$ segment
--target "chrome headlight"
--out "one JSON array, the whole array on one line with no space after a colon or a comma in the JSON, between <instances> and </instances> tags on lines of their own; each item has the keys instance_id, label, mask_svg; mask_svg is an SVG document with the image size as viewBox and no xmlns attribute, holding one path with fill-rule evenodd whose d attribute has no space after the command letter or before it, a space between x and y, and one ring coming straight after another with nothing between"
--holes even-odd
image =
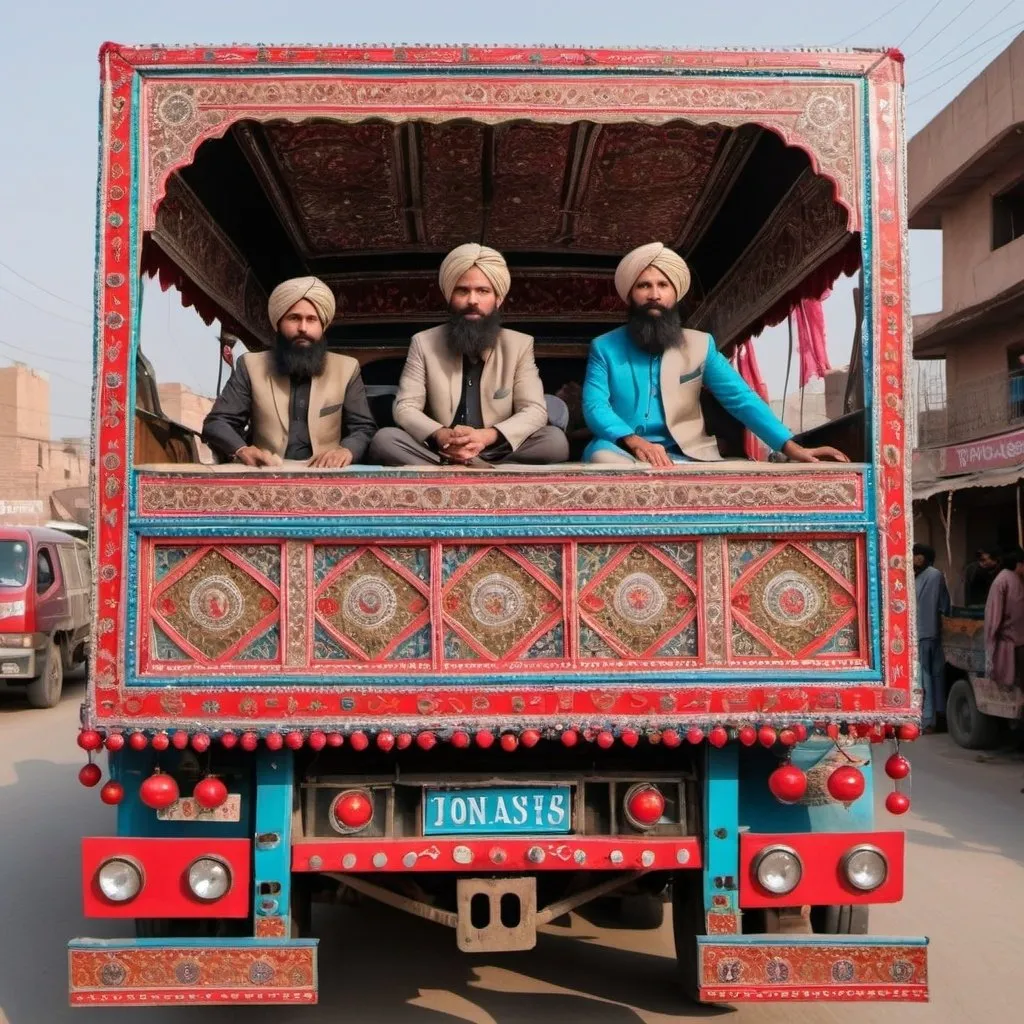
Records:
<instances>
[{"instance_id":1,"label":"chrome headlight","mask_svg":"<svg viewBox=\"0 0 1024 1024\"><path fill-rule=\"evenodd\" d=\"M802 864L795 850L788 847L776 845L767 847L758 854L754 863L755 877L762 888L772 895L785 895L794 890L801 880L802 874Z\"/></svg>"},{"instance_id":2,"label":"chrome headlight","mask_svg":"<svg viewBox=\"0 0 1024 1024\"><path fill-rule=\"evenodd\" d=\"M886 857L881 850L871 845L863 844L851 848L845 855L842 862L843 871L850 885L863 892L873 891L881 886L887 878L888 868Z\"/></svg>"},{"instance_id":3,"label":"chrome headlight","mask_svg":"<svg viewBox=\"0 0 1024 1024\"><path fill-rule=\"evenodd\" d=\"M196 898L206 902L214 901L223 897L231 888L231 873L227 864L218 858L210 857L202 857L190 864L187 877L189 888Z\"/></svg>"},{"instance_id":4,"label":"chrome headlight","mask_svg":"<svg viewBox=\"0 0 1024 1024\"><path fill-rule=\"evenodd\" d=\"M111 858L100 865L97 874L97 884L104 897L109 901L115 903L125 903L135 898L143 887L143 876L141 868L134 862L124 858Z\"/></svg>"}]
</instances>

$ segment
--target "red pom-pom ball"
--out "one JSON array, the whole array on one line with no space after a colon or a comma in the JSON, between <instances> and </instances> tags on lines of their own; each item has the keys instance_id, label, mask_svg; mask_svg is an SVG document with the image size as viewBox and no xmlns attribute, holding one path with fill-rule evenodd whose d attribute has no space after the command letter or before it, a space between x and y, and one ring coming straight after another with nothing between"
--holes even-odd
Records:
<instances>
[{"instance_id":1,"label":"red pom-pom ball","mask_svg":"<svg viewBox=\"0 0 1024 1024\"><path fill-rule=\"evenodd\" d=\"M886 809L893 815L901 815L907 812L910 808L910 799L904 794L897 791L893 791L887 795L885 802Z\"/></svg>"},{"instance_id":2,"label":"red pom-pom ball","mask_svg":"<svg viewBox=\"0 0 1024 1024\"><path fill-rule=\"evenodd\" d=\"M852 766L843 766L834 770L828 778L827 785L830 796L837 801L848 804L853 802L862 796L865 790L865 779L862 773L856 768Z\"/></svg>"},{"instance_id":3,"label":"red pom-pom ball","mask_svg":"<svg viewBox=\"0 0 1024 1024\"><path fill-rule=\"evenodd\" d=\"M768 781L769 788L772 793L781 803L792 804L800 800L806 792L807 786L807 778L804 772L792 765L787 764L776 768L770 775Z\"/></svg>"}]
</instances>

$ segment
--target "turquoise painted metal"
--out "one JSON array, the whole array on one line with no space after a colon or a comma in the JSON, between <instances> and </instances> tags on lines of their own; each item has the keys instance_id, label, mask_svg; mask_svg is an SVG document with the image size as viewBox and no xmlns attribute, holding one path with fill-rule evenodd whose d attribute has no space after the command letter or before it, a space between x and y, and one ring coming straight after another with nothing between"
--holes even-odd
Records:
<instances>
[{"instance_id":1,"label":"turquoise painted metal","mask_svg":"<svg viewBox=\"0 0 1024 1024\"><path fill-rule=\"evenodd\" d=\"M275 752L263 747L254 754L256 784L253 881L254 912L258 932L260 918L281 918L283 934L290 935L291 901L291 835L294 769L292 752L286 748Z\"/></svg>"}]
</instances>

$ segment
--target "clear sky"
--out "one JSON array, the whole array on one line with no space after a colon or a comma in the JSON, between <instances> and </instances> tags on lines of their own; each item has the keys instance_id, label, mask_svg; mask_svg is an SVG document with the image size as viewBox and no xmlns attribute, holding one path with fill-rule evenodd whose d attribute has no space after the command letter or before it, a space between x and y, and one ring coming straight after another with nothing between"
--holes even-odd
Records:
<instances>
[{"instance_id":1,"label":"clear sky","mask_svg":"<svg viewBox=\"0 0 1024 1024\"><path fill-rule=\"evenodd\" d=\"M4 98L4 142L0 176L0 365L19 359L51 374L54 437L88 432L91 349L89 322L93 272L99 45L107 39L128 43L458 42L585 45L749 46L766 47L829 45L900 46L908 56L908 132L919 130L1011 40L1024 22L1024 0L860 0L856 3L736 0L708 3L623 4L599 0L517 0L505 5L457 0L376 0L372 3L312 0L299 4L249 0L245 3L181 0L170 3L81 0L35 0L0 4L0 85ZM152 284L144 302L144 346L162 381L179 380L201 393L212 393L217 375L213 331ZM937 231L912 240L913 311L930 311L940 306L940 250ZM832 362L846 362L854 328L849 284L839 287L827 305ZM785 357L784 328L767 333L758 344L759 360L774 395L781 394Z\"/></svg>"}]
</instances>

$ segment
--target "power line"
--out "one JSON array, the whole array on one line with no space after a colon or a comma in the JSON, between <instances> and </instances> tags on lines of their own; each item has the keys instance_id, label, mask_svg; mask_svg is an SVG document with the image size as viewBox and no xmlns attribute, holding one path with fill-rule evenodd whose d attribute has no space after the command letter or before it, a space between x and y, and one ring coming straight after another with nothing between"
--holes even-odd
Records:
<instances>
[{"instance_id":1,"label":"power line","mask_svg":"<svg viewBox=\"0 0 1024 1024\"><path fill-rule=\"evenodd\" d=\"M15 403L0 402L0 408L5 408L18 410L33 413L42 413L52 417L70 419L85 422L92 422L92 417L70 414L58 413L54 414L52 409L26 406ZM5 435L8 436L25 436L23 435Z\"/></svg>"},{"instance_id":2,"label":"power line","mask_svg":"<svg viewBox=\"0 0 1024 1024\"><path fill-rule=\"evenodd\" d=\"M902 40L898 45L901 50L906 43L927 20L936 9L942 4L943 0L937 0L935 2Z\"/></svg>"},{"instance_id":3,"label":"power line","mask_svg":"<svg viewBox=\"0 0 1024 1024\"><path fill-rule=\"evenodd\" d=\"M1014 5L1015 0L1009 0L1001 9L980 25L972 32L958 42L924 69L927 72L942 65L946 58L954 53L987 27L1007 10ZM1002 32L1008 31L1005 28Z\"/></svg>"},{"instance_id":4,"label":"power line","mask_svg":"<svg viewBox=\"0 0 1024 1024\"><path fill-rule=\"evenodd\" d=\"M0 290L6 293L17 300L48 315L67 322L83 327L89 328L91 325L86 322L68 317L56 312L49 310L42 306L12 291L0 282Z\"/></svg>"},{"instance_id":5,"label":"power line","mask_svg":"<svg viewBox=\"0 0 1024 1024\"><path fill-rule=\"evenodd\" d=\"M959 12L939 29L923 44L916 50L914 55L919 54L939 36L955 23L960 18L978 1L976 0L970 0Z\"/></svg>"},{"instance_id":6,"label":"power line","mask_svg":"<svg viewBox=\"0 0 1024 1024\"><path fill-rule=\"evenodd\" d=\"M0 338L0 346L39 358L62 362L81 364L92 367L93 360L88 360L76 358L55 356L20 347Z\"/></svg>"},{"instance_id":7,"label":"power line","mask_svg":"<svg viewBox=\"0 0 1024 1024\"><path fill-rule=\"evenodd\" d=\"M900 0L897 3L891 6L871 21L852 32L832 45L838 46L844 43L870 28L904 5L909 0Z\"/></svg>"},{"instance_id":8,"label":"power line","mask_svg":"<svg viewBox=\"0 0 1024 1024\"><path fill-rule=\"evenodd\" d=\"M951 76L932 89L920 96L916 97L907 104L908 107L913 105L929 97L962 76L968 73L975 68L986 63L997 53L1002 49L1001 45L989 51L966 68L962 69Z\"/></svg>"},{"instance_id":9,"label":"power line","mask_svg":"<svg viewBox=\"0 0 1024 1024\"><path fill-rule=\"evenodd\" d=\"M82 386L82 381L73 379L54 371L37 368L39 367L30 366L29 368L35 371L45 373L49 376L66 381L80 387Z\"/></svg>"},{"instance_id":10,"label":"power line","mask_svg":"<svg viewBox=\"0 0 1024 1024\"><path fill-rule=\"evenodd\" d=\"M26 277L2 261L0 261L0 266L19 279L47 295L51 297L92 314L92 309L81 304L65 298L47 289Z\"/></svg>"},{"instance_id":11,"label":"power line","mask_svg":"<svg viewBox=\"0 0 1024 1024\"><path fill-rule=\"evenodd\" d=\"M933 75L947 70L954 64L958 63L966 57L996 40L1024 25L1023 20L998 32L965 51L951 61L941 61L928 67L924 73L916 77L915 81L920 81ZM1001 42L997 50L1001 50L1004 44Z\"/></svg>"}]
</instances>

